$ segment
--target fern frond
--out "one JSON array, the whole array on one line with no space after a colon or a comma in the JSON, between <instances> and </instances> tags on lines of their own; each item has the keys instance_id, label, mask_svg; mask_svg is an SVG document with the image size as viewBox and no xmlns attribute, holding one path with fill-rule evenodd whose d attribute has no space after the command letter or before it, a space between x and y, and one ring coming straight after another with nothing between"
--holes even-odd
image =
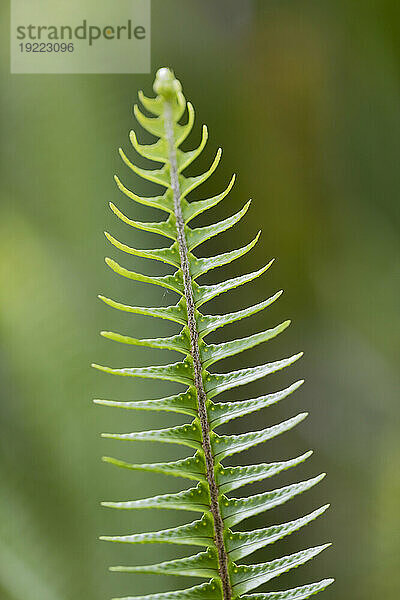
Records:
<instances>
[{"instance_id":1,"label":"fern frond","mask_svg":"<svg viewBox=\"0 0 400 600\"><path fill-rule=\"evenodd\" d=\"M274 327L248 336L217 344L207 343L205 338L211 332L264 310L280 296L281 292L248 308L224 314L210 315L199 311L205 303L220 295L251 282L265 273L273 261L255 271L210 285L198 285L197 278L216 268L220 268L246 255L257 243L260 233L243 247L206 258L198 257L194 252L201 244L236 225L249 209L250 201L238 212L212 225L191 228L192 219L215 206L225 198L233 186L234 175L224 191L209 199L188 200L188 196L211 176L219 164L222 152L220 148L206 173L188 177L182 173L202 153L208 138L207 128L203 126L200 145L192 151L182 151L180 147L194 126L194 108L184 99L180 84L169 69L160 69L153 86L157 97L149 99L139 92L139 99L151 118L135 106L134 113L139 124L158 139L152 144L142 145L133 131L130 135L132 146L141 156L161 164L159 168L147 169L136 166L121 148L119 153L126 166L137 175L164 188L163 194L152 197L142 197L129 190L117 175L114 179L120 191L134 202L161 210L166 216L164 220L149 222L132 220L111 202L110 207L116 216L130 227L161 235L171 241L166 248L140 249L119 241L106 231L106 238L118 251L169 265L175 273L162 276L151 276L129 270L109 257L105 261L115 273L131 280L167 288L177 294L177 304L166 307L133 307L100 295L101 300L111 307L125 312L169 320L177 324L180 330L171 336L142 339L110 331L100 332L105 338L124 344L176 351L183 356L180 361L166 365L115 367L92 365L103 372L125 376L166 380L186 386L182 392L165 398L124 402L110 399L94 400L99 405L134 410L180 413L189 417L189 422L179 426L128 433L104 433L104 437L129 441L153 441L177 444L191 449L192 454L181 460L144 464L131 463L104 456L103 461L128 470L154 472L195 481L193 487L177 493L163 494L143 499L102 502L103 506L121 510L157 508L198 512L201 518L186 525L149 533L111 536L101 536L103 540L130 544L163 543L204 547L201 551L191 556L149 565L112 567L113 571L179 575L205 578L209 581L185 590L124 598L133 600L303 600L326 588L333 580L329 579L280 592L248 593L283 573L312 559L328 546L322 545L263 563L238 565L239 560L301 529L325 512L327 505L294 520L252 531L241 532L231 529L246 519L285 503L319 483L324 475L247 497L234 498L228 494L253 482L266 480L283 471L297 466L310 457L311 451L286 461L232 467L223 465L223 459L267 441L297 426L308 415L304 412L281 423L238 435L219 435L215 429L232 420L264 409L286 398L304 382L299 381L280 391L242 401L216 402L212 399L226 391L255 381L289 366L301 357L301 353L271 362L224 373L210 372L210 367L217 362L266 342L283 332L291 322L286 321ZM184 124L179 123L187 109L187 118Z\"/></svg>"}]
</instances>

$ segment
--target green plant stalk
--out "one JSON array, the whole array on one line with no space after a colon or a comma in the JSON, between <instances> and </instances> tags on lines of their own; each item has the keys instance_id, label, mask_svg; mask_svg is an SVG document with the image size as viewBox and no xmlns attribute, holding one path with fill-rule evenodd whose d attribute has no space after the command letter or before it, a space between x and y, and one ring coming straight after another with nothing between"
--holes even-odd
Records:
<instances>
[{"instance_id":1,"label":"green plant stalk","mask_svg":"<svg viewBox=\"0 0 400 600\"><path fill-rule=\"evenodd\" d=\"M169 155L171 187L172 188L180 259L184 283L188 325L190 336L192 358L193 362L194 380L197 396L197 403L202 435L202 442L205 458L207 482L209 490L214 527L214 538L218 554L219 572L222 584L223 600L231 600L232 594L228 568L228 557L224 540L224 526L219 504L220 500L218 486L216 482L214 470L216 466L212 451L210 437L210 427L206 404L207 398L204 388L203 375L203 368L199 348L199 335L196 317L196 310L193 295L193 289L188 256L188 252L181 206L181 193L179 183L176 153L176 141L174 137L172 115L172 107L167 95L164 107L164 123Z\"/></svg>"}]
</instances>

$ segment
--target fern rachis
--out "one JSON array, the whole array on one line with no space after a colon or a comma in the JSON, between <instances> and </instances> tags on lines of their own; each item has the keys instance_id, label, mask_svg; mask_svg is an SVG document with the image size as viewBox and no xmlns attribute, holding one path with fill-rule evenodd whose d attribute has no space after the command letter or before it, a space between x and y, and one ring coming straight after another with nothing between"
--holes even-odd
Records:
<instances>
[{"instance_id":1,"label":"fern rachis","mask_svg":"<svg viewBox=\"0 0 400 600\"><path fill-rule=\"evenodd\" d=\"M111 259L106 259L107 264L117 273L125 277L171 289L179 295L177 305L151 308L130 306L99 296L105 303L120 310L169 320L181 326L179 334L159 339L138 339L110 332L101 332L105 337L127 344L174 350L184 355L182 361L163 366L116 369L93 365L104 372L135 377L161 379L181 383L188 388L183 393L158 400L127 402L96 400L99 404L136 410L172 411L190 416L194 420L186 425L144 432L103 435L115 439L156 441L180 444L196 450L193 456L169 463L133 464L110 458L104 460L123 468L162 473L198 481L196 486L182 492L127 502L104 502L105 506L126 509L158 508L177 509L201 512L201 518L187 525L151 533L106 537L101 539L129 543L171 543L201 546L207 549L189 557L141 567L113 567L117 571L159 573L202 577L210 581L185 590L136 597L137 600L235 600L239 598L257 600L301 600L321 591L331 583L329 579L282 592L246 594L274 577L311 559L327 546L320 546L264 563L241 566L236 561L296 531L324 512L326 506L294 521L249 532L236 532L231 528L245 519L279 505L317 484L322 476L249 497L233 498L226 494L247 484L266 479L307 459L310 453L288 461L236 467L223 467L222 459L243 451L287 431L303 420L306 414L301 414L282 423L259 431L236 435L218 435L215 430L221 424L272 405L292 393L302 382L298 382L279 392L253 399L219 404L211 399L224 391L249 383L292 364L301 354L270 363L221 374L207 371L212 364L273 338L288 326L289 321L267 331L220 344L207 344L204 338L212 331L263 310L278 298L279 294L246 309L222 315L204 315L199 310L202 305L218 295L251 281L266 271L271 263L255 272L212 285L198 285L196 279L211 269L222 266L246 254L257 242L258 236L243 248L208 258L197 258L192 251L207 240L237 223L247 211L248 204L236 214L212 226L191 228L189 222L196 216L216 205L228 194L233 184L234 177L224 192L207 200L188 201L186 197L210 176L218 165L222 153L219 149L209 171L197 177L186 177L182 173L202 151L207 141L207 128L203 126L202 140L198 148L187 153L179 149L194 124L194 110L190 103L186 104L180 84L169 69L159 69L154 86L157 97L152 99L139 95L144 107L155 116L148 118L135 105L135 115L140 124L159 139L153 145L141 146L134 133L129 136L137 153L163 165L160 169L148 170L136 167L120 149L123 160L135 173L164 187L166 191L160 197L144 198L130 192L116 176L118 188L133 201L160 209L168 214L166 221L147 223L131 220L111 203L111 208L117 216L132 227L159 234L172 240L171 247L152 250L139 250L120 243L108 233L107 238L115 247L129 254L164 262L176 268L174 275L151 277L127 270ZM188 120L184 126L179 123L187 106Z\"/></svg>"}]
</instances>

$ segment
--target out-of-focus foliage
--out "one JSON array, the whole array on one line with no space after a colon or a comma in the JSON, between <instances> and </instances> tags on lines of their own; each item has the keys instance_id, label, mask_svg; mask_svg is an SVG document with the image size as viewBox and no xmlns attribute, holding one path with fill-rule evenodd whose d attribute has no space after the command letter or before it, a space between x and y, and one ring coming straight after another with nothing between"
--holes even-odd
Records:
<instances>
[{"instance_id":1,"label":"out-of-focus foliage","mask_svg":"<svg viewBox=\"0 0 400 600\"><path fill-rule=\"evenodd\" d=\"M297 375L306 375L306 383L293 401L293 408L310 410L312 417L286 440L287 458L308 446L320 448L309 470L327 469L330 477L296 505L296 511L307 512L328 496L333 506L317 536L335 540L335 548L319 560L318 570L335 574L337 584L325 592L325 600L397 600L400 594L399 556L400 446L398 406L396 402L399 317L398 305L399 222L400 58L398 4L397 0L327 1L203 0L153 0L152 67L170 63L185 80L185 89L210 127L210 151L198 165L201 173L217 144L224 142L226 169L241 171L229 208L237 211L249 194L256 199L246 226L208 245L211 255L244 243L249 229L264 229L264 249L280 260L270 275L250 292L234 294L238 309L247 300L256 301L285 284L278 314L285 310L295 322L282 344L279 338L267 348L254 351L254 364L290 347L307 350ZM111 175L120 168L115 149L133 122L128 109L138 88L150 92L151 76L9 75L9 6L1 3L1 121L0 296L1 374L0 599L63 600L108 598L115 587L115 574L106 574L106 564L121 562L120 550L96 542L99 532L126 531L126 520L98 506L112 491L122 497L152 495L159 492L159 481L149 475L125 477L98 460L105 446L98 438L98 431L125 429L128 417L90 406L92 397L100 395L122 400L157 396L152 384L101 380L88 367L93 355L110 359L110 345L96 335L100 326L118 329L119 317L95 300L99 288L150 306L155 297L145 286L113 279L99 258L105 251L102 229L120 227L104 207L116 194ZM164 517L146 513L132 519L132 530L157 529ZM249 451L249 463L282 457L274 441L265 448ZM165 589L167 583L144 574L134 593ZM139 446L133 450L136 462L160 459L157 448ZM152 332L139 317L132 321L132 336L159 334L158 326ZM138 429L149 425L149 414L128 419ZM283 554L295 550L297 539L279 542ZM222 173L204 191L210 195L223 185ZM289 505L274 513L283 520L295 517ZM299 584L297 572L285 576L285 588ZM284 418L285 409L277 408L269 415L272 423ZM311 528L302 541L314 545L317 532ZM255 268L263 257L258 249L247 265ZM141 194L143 184L132 176L129 185ZM311 582L316 574L312 565L302 571ZM133 564L139 558L129 547L125 557ZM279 315L271 308L270 321L257 324L270 326ZM140 562L151 562L151 554L140 550ZM146 237L136 234L135 245L144 247ZM248 430L257 425L250 416L243 427ZM132 349L132 363L145 351ZM259 560L269 560L270 552L259 552ZM113 363L123 357L116 346ZM130 576L126 575L126 592L131 591ZM158 560L171 556L163 549ZM226 207L212 216L222 218ZM238 325L235 334L248 333ZM131 218L142 218L138 208ZM255 517L251 527L261 526ZM166 481L165 491L174 491Z\"/></svg>"}]
</instances>

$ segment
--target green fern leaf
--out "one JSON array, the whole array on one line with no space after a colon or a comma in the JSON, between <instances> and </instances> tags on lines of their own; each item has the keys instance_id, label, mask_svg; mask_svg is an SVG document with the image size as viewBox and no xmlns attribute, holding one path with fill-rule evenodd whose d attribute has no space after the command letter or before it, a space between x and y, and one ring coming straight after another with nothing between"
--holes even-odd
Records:
<instances>
[{"instance_id":1,"label":"green fern leaf","mask_svg":"<svg viewBox=\"0 0 400 600\"><path fill-rule=\"evenodd\" d=\"M333 580L329 579L280 592L248 593L283 573L308 562L328 546L324 545L258 564L240 564L236 562L304 527L325 512L327 505L295 520L252 531L240 532L232 528L246 519L285 503L316 485L324 475L247 497L233 498L229 493L254 482L265 480L308 459L312 452L284 461L231 467L221 464L225 458L267 441L299 424L308 414L303 413L261 430L235 435L219 435L216 430L222 424L268 407L286 398L304 382L299 381L280 391L255 398L232 402L216 402L212 399L227 390L248 384L293 364L302 354L260 365L222 373L207 370L215 363L266 342L283 332L290 325L289 321L255 334L218 344L207 343L205 339L209 333L264 310L280 296L281 291L259 303L244 309L217 315L204 314L199 310L207 301L263 276L273 261L255 271L211 285L198 285L197 278L216 268L220 268L244 256L256 245L260 234L243 247L207 258L198 257L193 251L206 241L231 228L243 218L249 208L250 201L237 213L209 226L190 227L191 220L215 206L225 198L233 186L234 176L224 191L211 198L189 201L187 197L211 176L221 159L221 148L206 172L197 176L187 176L182 173L201 153L208 139L207 127L203 126L201 142L193 151L182 151L180 146L192 129L194 122L194 108L184 99L180 84L169 69L159 69L154 85L155 99L139 94L142 105L153 117L146 116L136 105L134 111L139 124L158 139L152 144L142 145L132 131L130 135L131 144L138 154L162 165L154 170L137 167L121 149L121 160L137 175L164 188L163 194L152 197L142 197L129 190L116 175L115 180L120 191L132 201L158 209L167 215L164 221L150 222L132 220L111 203L110 207L116 216L130 227L161 235L171 242L166 248L137 249L119 241L106 231L106 238L118 251L169 265L175 272L162 276L150 276L129 270L109 257L105 262L115 273L131 280L163 287L176 293L178 301L172 306L150 308L129 305L101 296L101 300L111 307L125 312L169 320L181 329L168 337L138 339L121 333L105 331L100 333L107 339L129 345L171 350L184 356L179 362L156 366L132 366L119 368L92 365L103 372L118 375L171 381L186 386L182 392L165 398L124 402L108 399L96 399L96 404L124 409L179 413L192 419L187 424L161 429L127 433L105 433L104 437L129 441L153 441L176 444L192 449L192 454L177 461L142 464L131 463L104 456L103 461L128 470L154 472L195 481L194 487L175 493L158 495L151 498L102 502L103 506L121 510L168 509L198 512L201 518L186 525L148 533L111 536L102 536L102 540L132 544L174 544L204 547L197 554L152 565L111 567L112 571L180 575L203 578L210 580L185 590L141 596L130 596L124 600L303 600L326 588ZM187 124L179 123L187 109Z\"/></svg>"}]
</instances>

